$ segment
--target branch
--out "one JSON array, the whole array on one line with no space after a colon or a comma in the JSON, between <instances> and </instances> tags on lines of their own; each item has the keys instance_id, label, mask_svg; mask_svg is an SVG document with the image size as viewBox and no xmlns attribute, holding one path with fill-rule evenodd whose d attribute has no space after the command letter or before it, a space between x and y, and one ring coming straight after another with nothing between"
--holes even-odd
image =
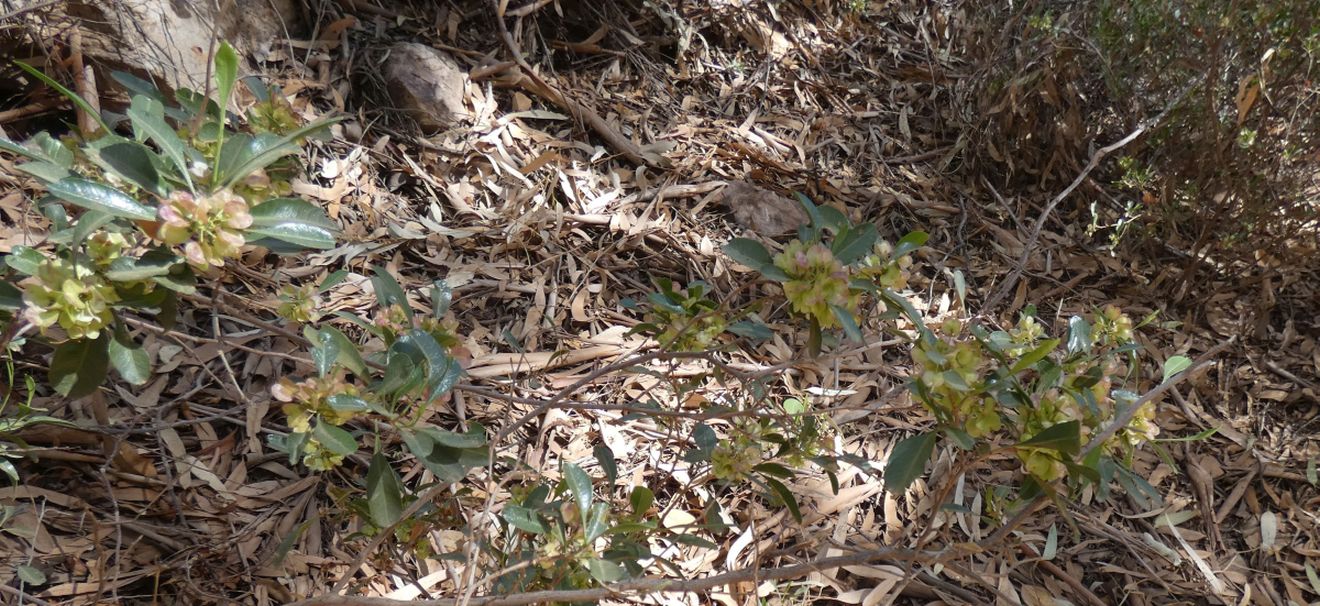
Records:
<instances>
[{"instance_id":1,"label":"branch","mask_svg":"<svg viewBox=\"0 0 1320 606\"><path fill-rule=\"evenodd\" d=\"M620 582L597 588L574 590L547 590L505 595L482 596L466 599L446 598L410 601L405 603L415 606L460 606L460 601L466 606L519 606L541 603L574 602L591 602L620 597L626 594L657 593L692 593L742 582L801 578L811 573L853 565L863 565L879 561L937 561L951 553L944 551L915 551L906 549L886 547L847 555L823 558L810 562L771 569L761 569L755 566L708 577L686 580L669 579L652 577ZM360 596L326 595L295 602L289 606L396 606L405 602L387 598Z\"/></svg>"},{"instance_id":2,"label":"branch","mask_svg":"<svg viewBox=\"0 0 1320 606\"><path fill-rule=\"evenodd\" d=\"M1004 298L1016 283L1024 270L1033 249L1049 216L1055 208L1060 203L1078 187L1106 156L1128 144L1164 120L1171 111L1204 79L1203 75L1195 78L1175 96L1173 100L1156 116L1143 122L1133 131L1121 139L1096 151L1083 169L1072 182L1049 202L1038 218L1018 260L1009 274L991 297L987 301L981 309L992 310Z\"/></svg>"}]
</instances>

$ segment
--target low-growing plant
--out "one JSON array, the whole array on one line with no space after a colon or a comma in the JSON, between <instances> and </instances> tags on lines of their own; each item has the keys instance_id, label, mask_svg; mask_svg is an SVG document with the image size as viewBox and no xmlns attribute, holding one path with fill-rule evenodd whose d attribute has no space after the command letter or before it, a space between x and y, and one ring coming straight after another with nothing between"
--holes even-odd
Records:
<instances>
[{"instance_id":1,"label":"low-growing plant","mask_svg":"<svg viewBox=\"0 0 1320 606\"><path fill-rule=\"evenodd\" d=\"M0 149L27 160L17 167L40 182L47 194L37 205L52 227L41 248L17 246L4 258L4 274L0 274L0 309L40 332L40 341L53 347L48 384L63 396L80 397L98 389L112 366L127 383L141 384L150 377L150 358L134 340L121 316L126 313L153 315L162 326L172 324L180 295L194 294L199 279L215 277L216 271L257 245L275 252L333 248L336 227L317 206L301 199L285 197L299 163L291 161L307 138L322 132L334 119L301 126L281 96L273 96L253 78L248 84L263 101L257 104L245 129L227 111L237 80L239 58L228 44L221 44L214 61L216 98L180 88L171 102L156 86L120 72L114 77L132 93L123 135L84 100L34 68L19 63L26 72L65 95L98 123L96 132L59 137L41 131L23 144L0 138Z\"/></svg>"},{"instance_id":2,"label":"low-growing plant","mask_svg":"<svg viewBox=\"0 0 1320 606\"><path fill-rule=\"evenodd\" d=\"M928 236L923 232L911 232L894 244L880 240L875 224L869 223L855 225L842 213L830 207L818 207L804 196L798 195L811 221L799 230L798 237L787 244L782 252L772 256L762 243L748 238L735 238L723 249L731 258L781 285L793 314L808 321L809 329L808 349L812 356L820 354L824 329L841 328L849 337L860 341L862 337L856 315L864 295L874 295L886 308L887 317L894 317L908 302L895 291L904 287L912 264L910 254L925 243Z\"/></svg>"}]
</instances>

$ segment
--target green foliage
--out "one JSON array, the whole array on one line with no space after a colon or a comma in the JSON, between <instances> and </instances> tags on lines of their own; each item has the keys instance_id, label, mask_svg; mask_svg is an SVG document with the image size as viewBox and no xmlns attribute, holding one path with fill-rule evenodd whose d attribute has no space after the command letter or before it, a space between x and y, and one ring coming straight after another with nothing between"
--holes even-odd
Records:
<instances>
[{"instance_id":1,"label":"green foliage","mask_svg":"<svg viewBox=\"0 0 1320 606\"><path fill-rule=\"evenodd\" d=\"M256 243L278 252L334 247L335 227L319 208L303 200L277 197L276 193L287 189L291 172L277 170L276 165L301 151L297 140L326 128L328 120L278 133L261 131L261 124L244 133L224 110L236 83L238 58L227 44L222 44L213 66L220 103L202 102L196 92L180 91L178 106L166 106L163 94L149 84L125 74L116 75L133 93L127 113L129 136L121 136L80 97L29 66L19 66L56 90L97 120L101 130L84 139L71 134L59 140L42 131L23 144L0 139L0 149L26 159L18 168L42 181L49 196L42 209L53 224L47 249L16 247L5 261L18 283L0 282L0 303L12 309L14 293L21 293L21 319L39 329L43 340L55 348L49 375L51 387L64 396L79 397L99 388L111 367L130 384L142 384L150 376L149 358L132 339L121 320L121 314L156 315L165 324L179 294L191 294L199 277L208 277Z\"/></svg>"}]
</instances>

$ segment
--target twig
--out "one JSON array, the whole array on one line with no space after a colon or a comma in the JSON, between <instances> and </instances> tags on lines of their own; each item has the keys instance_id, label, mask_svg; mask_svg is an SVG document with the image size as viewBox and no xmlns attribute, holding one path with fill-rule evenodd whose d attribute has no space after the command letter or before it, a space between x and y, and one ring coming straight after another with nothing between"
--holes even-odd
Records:
<instances>
[{"instance_id":1,"label":"twig","mask_svg":"<svg viewBox=\"0 0 1320 606\"><path fill-rule=\"evenodd\" d=\"M630 161L636 164L658 167L658 162L647 158L635 144L616 130L597 113L569 98L549 84L537 74L527 62L506 26L500 0L492 0L498 29L505 45L523 72L515 76L515 83L565 110L580 122L587 124L618 152Z\"/></svg>"},{"instance_id":2,"label":"twig","mask_svg":"<svg viewBox=\"0 0 1320 606\"><path fill-rule=\"evenodd\" d=\"M50 110L58 108L63 104L63 99L56 100L44 100L20 107L4 111L0 111L0 124L6 123Z\"/></svg>"},{"instance_id":3,"label":"twig","mask_svg":"<svg viewBox=\"0 0 1320 606\"><path fill-rule=\"evenodd\" d=\"M62 2L64 0L46 0L46 1L20 8L6 13L0 16L0 23L16 18L27 13L40 10Z\"/></svg>"},{"instance_id":4,"label":"twig","mask_svg":"<svg viewBox=\"0 0 1320 606\"><path fill-rule=\"evenodd\" d=\"M881 548L847 555L824 558L815 561L771 569L761 569L755 566L708 577L686 580L681 580L651 577L616 583L599 588L575 590L544 590L517 594L473 597L467 600L467 606L521 606L529 604L565 602L591 602L620 597L626 594L662 593L692 593L756 579L764 581L800 578L812 573L847 566L862 565L879 561L937 561L949 554L945 551L921 552L898 548ZM295 602L289 606L396 606L402 602L386 598L360 596L326 595ZM454 598L408 601L413 606L458 606L460 600Z\"/></svg>"},{"instance_id":5,"label":"twig","mask_svg":"<svg viewBox=\"0 0 1320 606\"><path fill-rule=\"evenodd\" d=\"M1131 420L1144 405L1158 398L1200 368L1212 362L1217 355L1236 341L1236 335L1209 350L1197 358L1195 362L1184 371L1157 386L1146 393L1130 405L1119 415L1101 432L1093 436L1080 453L1075 460L1085 460L1087 456L1120 430L1128 425Z\"/></svg>"},{"instance_id":6,"label":"twig","mask_svg":"<svg viewBox=\"0 0 1320 606\"><path fill-rule=\"evenodd\" d=\"M1198 76L1179 92L1171 102L1155 117L1142 122L1137 128L1121 139L1096 151L1082 170L1068 186L1051 199L1039 216L1025 244L1021 254L1010 273L983 306L984 310L993 311L996 306L1008 294L1022 274L1045 224L1055 207L1076 189L1099 164L1109 154L1125 146L1164 120L1171 111L1197 86L1202 82L1204 76Z\"/></svg>"},{"instance_id":7,"label":"twig","mask_svg":"<svg viewBox=\"0 0 1320 606\"><path fill-rule=\"evenodd\" d=\"M91 65L86 63L84 59L81 28L75 26L70 34L71 58L74 75L74 84L77 93L98 116L93 116L79 108L75 109L80 132L85 136L95 133L99 127L99 97L95 83L94 73Z\"/></svg>"}]
</instances>

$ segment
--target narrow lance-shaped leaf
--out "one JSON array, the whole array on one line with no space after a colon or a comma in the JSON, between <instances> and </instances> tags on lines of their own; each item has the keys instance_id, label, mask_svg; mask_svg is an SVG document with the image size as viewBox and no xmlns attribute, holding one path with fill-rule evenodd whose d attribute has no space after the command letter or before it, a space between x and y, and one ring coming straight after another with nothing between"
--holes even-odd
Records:
<instances>
[{"instance_id":1,"label":"narrow lance-shaped leaf","mask_svg":"<svg viewBox=\"0 0 1320 606\"><path fill-rule=\"evenodd\" d=\"M92 118L104 132L109 133L113 131L101 116L99 112L84 99L76 93L62 85L39 70L21 61L14 61L18 66L25 71L52 88L71 101L81 110Z\"/></svg>"},{"instance_id":2,"label":"narrow lance-shaped leaf","mask_svg":"<svg viewBox=\"0 0 1320 606\"><path fill-rule=\"evenodd\" d=\"M1018 447L1028 447L1055 450L1069 456L1077 454L1080 449L1080 423L1075 420L1054 425L1038 433L1031 438L1020 443Z\"/></svg>"},{"instance_id":3,"label":"narrow lance-shaped leaf","mask_svg":"<svg viewBox=\"0 0 1320 606\"><path fill-rule=\"evenodd\" d=\"M251 209L252 225L245 231L249 234L284 241L304 248L321 249L329 249L335 247L335 234L338 228L320 208L304 200L292 198L275 198L264 202Z\"/></svg>"}]
</instances>

